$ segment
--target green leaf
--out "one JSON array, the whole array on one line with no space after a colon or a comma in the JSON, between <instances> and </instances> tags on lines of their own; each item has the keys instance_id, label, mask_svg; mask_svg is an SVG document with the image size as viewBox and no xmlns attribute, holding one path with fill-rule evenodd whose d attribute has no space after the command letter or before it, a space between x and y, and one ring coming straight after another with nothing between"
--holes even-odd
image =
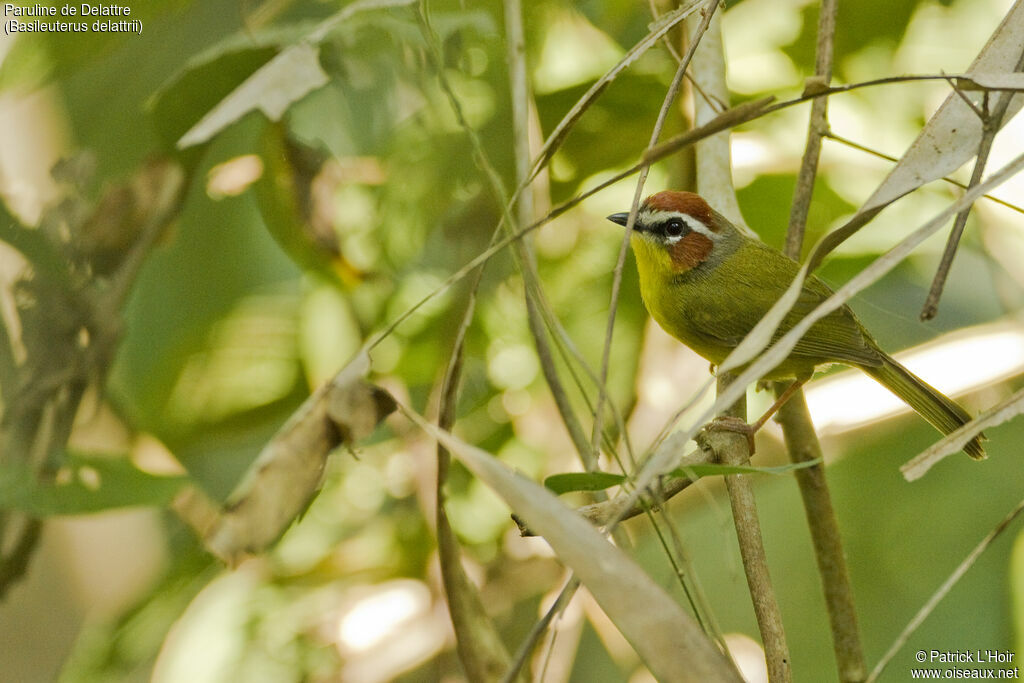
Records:
<instances>
[{"instance_id":1,"label":"green leaf","mask_svg":"<svg viewBox=\"0 0 1024 683\"><path fill-rule=\"evenodd\" d=\"M605 472L575 472L551 475L544 480L544 486L558 495L570 492L602 490L617 485L621 485L627 478L623 475ZM771 467L739 466L716 464L700 464L672 470L669 475L695 479L707 476L719 476L739 474L770 474L775 475L784 474L794 470L814 466L821 462L821 458L810 461Z\"/></svg>"},{"instance_id":2,"label":"green leaf","mask_svg":"<svg viewBox=\"0 0 1024 683\"><path fill-rule=\"evenodd\" d=\"M56 481L48 483L40 482L36 474L24 463L0 463L0 509L17 510L38 517L93 513L111 509L136 506L165 506L189 480L183 476L157 476L141 471L125 458L72 458L60 471Z\"/></svg>"},{"instance_id":3,"label":"green leaf","mask_svg":"<svg viewBox=\"0 0 1024 683\"><path fill-rule=\"evenodd\" d=\"M626 478L622 475L605 472L576 472L551 475L544 480L544 486L558 495L574 491L589 491L602 490L622 483Z\"/></svg>"}]
</instances>

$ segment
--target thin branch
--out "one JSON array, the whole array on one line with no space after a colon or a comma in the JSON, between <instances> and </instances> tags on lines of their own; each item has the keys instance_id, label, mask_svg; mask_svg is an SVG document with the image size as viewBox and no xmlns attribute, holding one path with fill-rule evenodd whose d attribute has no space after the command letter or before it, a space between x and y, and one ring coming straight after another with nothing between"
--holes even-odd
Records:
<instances>
[{"instance_id":1,"label":"thin branch","mask_svg":"<svg viewBox=\"0 0 1024 683\"><path fill-rule=\"evenodd\" d=\"M829 618L833 644L840 682L864 681L866 670L852 589L836 515L833 508L823 464L795 470L795 474L811 536ZM790 459L795 463L822 460L822 449L811 420L803 390L798 390L778 411L777 420L781 425Z\"/></svg>"},{"instance_id":2,"label":"thin branch","mask_svg":"<svg viewBox=\"0 0 1024 683\"><path fill-rule=\"evenodd\" d=\"M814 100L812 104L805 151L797 178L784 252L792 259L799 260L807 218L812 197L820 155L822 140L829 130L827 114L828 98L821 97ZM822 0L819 18L815 76L823 84L827 85L831 79L834 35L838 0Z\"/></svg>"},{"instance_id":3,"label":"thin branch","mask_svg":"<svg viewBox=\"0 0 1024 683\"><path fill-rule=\"evenodd\" d=\"M934 610L941 601L999 535L1024 511L1024 500L1021 500L1013 510L990 532L981 541L956 568L906 626L876 665L867 679L867 683L875 682L888 665L913 634Z\"/></svg>"},{"instance_id":4,"label":"thin branch","mask_svg":"<svg viewBox=\"0 0 1024 683\"><path fill-rule=\"evenodd\" d=\"M830 130L825 133L825 137L851 148L865 153L894 163L898 162L898 158L866 146L850 139L839 135ZM1024 214L1024 207L1012 203L989 194L984 194L978 199L985 199L1005 207L1018 213ZM946 177L941 178L942 181L963 189L967 189L968 185L946 175Z\"/></svg>"},{"instance_id":5,"label":"thin branch","mask_svg":"<svg viewBox=\"0 0 1024 683\"><path fill-rule=\"evenodd\" d=\"M565 584L554 602L545 613L543 617L536 622L527 635L516 652L509 667L501 678L501 683L511 683L518 678L523 667L529 658L541 636L545 633L555 617L563 611L575 594L580 585L579 579L572 575Z\"/></svg>"},{"instance_id":6,"label":"thin branch","mask_svg":"<svg viewBox=\"0 0 1024 683\"><path fill-rule=\"evenodd\" d=\"M764 647L769 680L773 683L780 683L792 680L791 663L781 616L767 564L755 499L748 475L725 475L725 481L729 496L740 552L756 618ZM741 434L724 430L708 429L701 433L700 438L719 458L724 464L741 465L749 463L750 454L747 439ZM746 421L746 395L721 413ZM735 376L724 374L719 376L718 385L720 394L735 381Z\"/></svg>"},{"instance_id":7,"label":"thin branch","mask_svg":"<svg viewBox=\"0 0 1024 683\"><path fill-rule=\"evenodd\" d=\"M930 320L937 314L938 304L969 215L973 205L966 208L957 215L924 305L920 314L921 320ZM1014 94L1010 92L1002 92L992 111L988 112L987 105L981 113L982 134L976 159L969 184L972 188L981 181L995 137L1002 126L1003 120ZM1013 71L1018 72L1024 69L1024 51ZM954 84L954 90L970 103L969 98L964 97ZM988 103L988 94L986 90L984 102ZM972 110L979 112L975 105Z\"/></svg>"},{"instance_id":8,"label":"thin branch","mask_svg":"<svg viewBox=\"0 0 1024 683\"><path fill-rule=\"evenodd\" d=\"M710 204L714 206L745 234L753 238L753 233L744 221L732 181L731 148L728 130L703 139L695 145L694 153L696 190ZM701 125L720 116L720 102L729 100L729 91L726 81L726 64L719 14L709 25L695 49L691 79L699 91L705 93L705 97L694 97L693 118L695 125ZM702 27L696 27L692 41L701 38Z\"/></svg>"},{"instance_id":9,"label":"thin branch","mask_svg":"<svg viewBox=\"0 0 1024 683\"><path fill-rule=\"evenodd\" d=\"M839 679L844 682L862 681L867 673L857 620L855 605L838 523L828 487L821 447L801 388L780 408L777 419L781 423L790 459L795 463L818 460L820 464L796 471L796 478L815 552L815 557L825 598ZM799 260L815 184L823 139L828 133L827 98L816 98L812 103L805 150L797 179L784 251L791 259ZM839 0L821 0L816 51L815 80L826 87L831 81L834 37ZM785 387L776 384L776 394L781 395Z\"/></svg>"},{"instance_id":10,"label":"thin branch","mask_svg":"<svg viewBox=\"0 0 1024 683\"><path fill-rule=\"evenodd\" d=\"M622 240L613 276L612 289L600 375L599 394L595 414L594 428L591 441L593 449L597 451L603 412L603 405L606 398L606 382L610 358L611 343L625 261L633 228L650 164L641 165L632 204ZM702 9L703 17L692 42L678 68L671 84L665 96L647 148L648 152L653 150L660 136L672 104L675 100L681 87L683 77L692 59L700 39L709 26L720 0L709 0L708 4Z\"/></svg>"}]
</instances>

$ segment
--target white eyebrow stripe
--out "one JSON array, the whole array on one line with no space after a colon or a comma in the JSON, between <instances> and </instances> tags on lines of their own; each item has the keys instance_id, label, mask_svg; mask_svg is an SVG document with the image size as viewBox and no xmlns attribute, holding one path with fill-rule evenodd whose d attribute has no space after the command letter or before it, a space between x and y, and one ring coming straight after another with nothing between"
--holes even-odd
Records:
<instances>
[{"instance_id":1,"label":"white eyebrow stripe","mask_svg":"<svg viewBox=\"0 0 1024 683\"><path fill-rule=\"evenodd\" d=\"M706 224L690 215L681 212L660 210L645 209L641 214L643 225L653 225L667 220L671 218L678 218L684 221L687 226L692 230L701 234L713 240L717 240L720 236L710 229ZM679 237L674 238L670 237L667 239L672 242L678 241Z\"/></svg>"}]
</instances>

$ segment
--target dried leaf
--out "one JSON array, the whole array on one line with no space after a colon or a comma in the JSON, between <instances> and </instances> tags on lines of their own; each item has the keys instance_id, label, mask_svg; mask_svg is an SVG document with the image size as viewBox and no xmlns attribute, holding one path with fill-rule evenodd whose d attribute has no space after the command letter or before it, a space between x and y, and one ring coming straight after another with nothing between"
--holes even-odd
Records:
<instances>
[{"instance_id":1,"label":"dried leaf","mask_svg":"<svg viewBox=\"0 0 1024 683\"><path fill-rule=\"evenodd\" d=\"M273 543L308 506L318 490L328 455L340 444L352 444L371 433L374 426L395 409L395 402L385 391L363 380L370 365L365 353L359 355L332 380L313 393L263 449L229 499L218 519L212 523L192 524L205 538L209 550L230 564L235 564L246 554L260 552Z\"/></svg>"}]
</instances>

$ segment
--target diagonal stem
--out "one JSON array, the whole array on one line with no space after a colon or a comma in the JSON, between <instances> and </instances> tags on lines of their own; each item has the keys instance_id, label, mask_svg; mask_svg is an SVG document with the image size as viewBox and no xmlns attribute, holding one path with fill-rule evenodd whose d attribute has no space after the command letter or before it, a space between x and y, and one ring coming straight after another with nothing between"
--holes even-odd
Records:
<instances>
[{"instance_id":1,"label":"diagonal stem","mask_svg":"<svg viewBox=\"0 0 1024 683\"><path fill-rule=\"evenodd\" d=\"M748 475L726 475L725 482L730 500L740 553L756 618L764 647L769 679L770 683L784 683L792 680L791 662L780 611L770 577L754 494ZM701 437L725 464L736 465L748 464L750 454L746 439L738 433L728 431L706 430ZM744 420L746 416L746 400L745 395L730 408L724 411L724 415ZM728 373L718 377L718 390L721 394L736 378Z\"/></svg>"},{"instance_id":2,"label":"diagonal stem","mask_svg":"<svg viewBox=\"0 0 1024 683\"><path fill-rule=\"evenodd\" d=\"M939 300L941 296L972 206L967 207L957 215L920 316L923 321L933 319L937 313ZM1015 94L1014 92L1007 91L1002 92L990 113L986 106L982 112L982 134L976 159L968 187L974 187L981 181L996 134L1000 129L1008 107ZM1024 69L1024 51L1015 68L1015 73ZM988 95L986 91L986 104Z\"/></svg>"},{"instance_id":3,"label":"diagonal stem","mask_svg":"<svg viewBox=\"0 0 1024 683\"><path fill-rule=\"evenodd\" d=\"M827 483L820 444L811 421L803 391L798 389L780 409L777 420L781 423L790 459L795 463L818 459L819 464L797 471L796 476L814 549L825 598L839 678L842 682L863 681L866 669L853 596L838 524ZM797 180L785 246L785 253L795 260L799 260L820 157L822 139L829 135L826 97L813 100L805 150ZM826 87L831 79L837 0L822 0L819 18L816 58L816 79ZM776 385L776 393L781 397L785 393L780 385Z\"/></svg>"}]
</instances>

